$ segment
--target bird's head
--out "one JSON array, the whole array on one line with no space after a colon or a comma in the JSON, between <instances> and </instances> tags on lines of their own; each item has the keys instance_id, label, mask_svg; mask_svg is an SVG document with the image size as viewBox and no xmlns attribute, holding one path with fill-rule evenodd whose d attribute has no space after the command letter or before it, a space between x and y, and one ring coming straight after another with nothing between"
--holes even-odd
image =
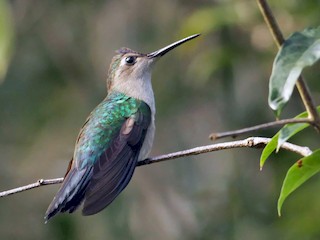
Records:
<instances>
[{"instance_id":1,"label":"bird's head","mask_svg":"<svg viewBox=\"0 0 320 240\"><path fill-rule=\"evenodd\" d=\"M135 82L138 85L144 84L146 82L151 80L151 73L152 67L157 60L173 49L182 44L190 40L199 36L201 34L196 34L173 43L169 45L151 53L145 54L137 52L128 48L122 48L117 51L117 55L114 56L110 65L109 72L108 70L107 86L108 92L116 87L118 90L122 88L126 88L126 85L134 86Z\"/></svg>"}]
</instances>

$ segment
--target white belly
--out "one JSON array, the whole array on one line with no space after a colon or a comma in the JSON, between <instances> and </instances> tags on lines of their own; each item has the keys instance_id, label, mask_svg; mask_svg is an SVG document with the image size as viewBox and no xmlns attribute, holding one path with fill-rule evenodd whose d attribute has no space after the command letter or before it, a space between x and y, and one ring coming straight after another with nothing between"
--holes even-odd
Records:
<instances>
[{"instance_id":1,"label":"white belly","mask_svg":"<svg viewBox=\"0 0 320 240\"><path fill-rule=\"evenodd\" d=\"M155 123L154 116L152 116L151 124L150 125L147 131L144 142L140 151L139 158L138 156L138 161L140 161L146 159L149 155L150 152L152 148L154 138L155 130Z\"/></svg>"}]
</instances>

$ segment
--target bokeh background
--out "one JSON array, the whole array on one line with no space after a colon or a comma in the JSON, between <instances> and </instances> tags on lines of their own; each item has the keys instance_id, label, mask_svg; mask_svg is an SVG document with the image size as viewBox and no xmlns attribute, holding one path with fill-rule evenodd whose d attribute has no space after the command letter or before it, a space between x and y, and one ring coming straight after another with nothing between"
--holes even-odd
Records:
<instances>
[{"instance_id":1,"label":"bokeh background","mask_svg":"<svg viewBox=\"0 0 320 240\"><path fill-rule=\"evenodd\" d=\"M267 105L268 81L276 48L254 1L245 0L195 1L158 1L138 0L80 1L46 0L10 1L0 0L0 191L29 183L41 178L62 177L73 152L74 143L80 128L89 113L106 95L105 81L107 69L115 50L124 46L143 52L150 52L188 35L201 32L201 37L180 47L163 58L154 69L153 80L157 109L157 130L152 155L158 155L202 145L210 144L208 137L211 132L232 130L274 120L274 115ZM316 176L290 197L283 207L283 216L279 218L276 211L276 202L286 171L299 156L285 152L272 156L263 171L259 172L259 161L260 149L240 149L206 154L137 168L130 185L112 205L99 214L89 217L82 217L80 213L60 215L45 225L43 216L59 185L48 186L0 199L0 239L234 239L320 239L320 179ZM270 2L285 36L309 26L319 26L319 1L282 0ZM320 102L319 64L304 72L316 102ZM294 138L294 142L314 148L319 146L319 136L310 129ZM282 116L291 117L304 110L296 92ZM277 129L256 132L255 136L272 136Z\"/></svg>"}]
</instances>

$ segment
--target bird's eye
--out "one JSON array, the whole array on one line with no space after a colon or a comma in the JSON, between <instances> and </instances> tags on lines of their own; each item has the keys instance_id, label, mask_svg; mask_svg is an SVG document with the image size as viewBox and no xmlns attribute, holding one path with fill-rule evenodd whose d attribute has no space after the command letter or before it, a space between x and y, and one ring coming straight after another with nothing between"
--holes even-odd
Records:
<instances>
[{"instance_id":1,"label":"bird's eye","mask_svg":"<svg viewBox=\"0 0 320 240\"><path fill-rule=\"evenodd\" d=\"M133 65L136 61L136 57L134 56L129 56L125 58L125 61L127 65Z\"/></svg>"}]
</instances>

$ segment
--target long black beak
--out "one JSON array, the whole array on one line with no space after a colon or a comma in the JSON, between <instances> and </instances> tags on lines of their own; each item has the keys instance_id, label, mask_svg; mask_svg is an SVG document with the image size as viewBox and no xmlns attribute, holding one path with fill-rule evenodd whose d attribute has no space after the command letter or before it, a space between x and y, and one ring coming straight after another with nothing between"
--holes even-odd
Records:
<instances>
[{"instance_id":1,"label":"long black beak","mask_svg":"<svg viewBox=\"0 0 320 240\"><path fill-rule=\"evenodd\" d=\"M195 34L175 42L169 45L151 53L147 54L147 57L151 58L160 57L164 55L168 52L180 45L186 42L199 36L201 35L199 34Z\"/></svg>"}]
</instances>

